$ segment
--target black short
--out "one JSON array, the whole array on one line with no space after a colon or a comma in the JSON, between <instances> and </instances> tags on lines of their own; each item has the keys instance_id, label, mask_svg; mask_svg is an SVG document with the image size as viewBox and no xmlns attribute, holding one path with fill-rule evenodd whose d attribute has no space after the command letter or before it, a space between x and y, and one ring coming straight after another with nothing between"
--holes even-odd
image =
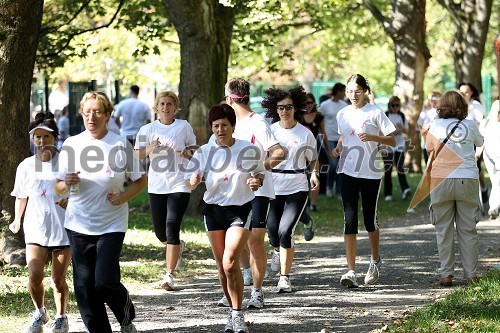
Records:
<instances>
[{"instance_id":1,"label":"black short","mask_svg":"<svg viewBox=\"0 0 500 333\"><path fill-rule=\"evenodd\" d=\"M37 243L26 243L26 245L32 245L48 249L50 253L51 252L54 252L65 249L70 247L70 245L51 246L44 246Z\"/></svg>"},{"instance_id":2,"label":"black short","mask_svg":"<svg viewBox=\"0 0 500 333\"><path fill-rule=\"evenodd\" d=\"M221 206L213 204L207 204L203 210L204 220L206 231L226 230L232 227L239 227L251 230L251 220L249 216L252 206L251 201L239 206L235 205L225 206Z\"/></svg>"},{"instance_id":3,"label":"black short","mask_svg":"<svg viewBox=\"0 0 500 333\"><path fill-rule=\"evenodd\" d=\"M267 228L267 220L269 212L269 204L270 200L268 197L260 196L256 196L252 201L252 228Z\"/></svg>"}]
</instances>

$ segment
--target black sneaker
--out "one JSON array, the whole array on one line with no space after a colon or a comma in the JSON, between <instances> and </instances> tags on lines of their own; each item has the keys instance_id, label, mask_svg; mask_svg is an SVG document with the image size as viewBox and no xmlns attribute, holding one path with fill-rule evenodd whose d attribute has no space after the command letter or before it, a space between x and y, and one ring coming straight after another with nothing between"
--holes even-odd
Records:
<instances>
[{"instance_id":1,"label":"black sneaker","mask_svg":"<svg viewBox=\"0 0 500 333\"><path fill-rule=\"evenodd\" d=\"M310 222L306 224L304 224L303 232L305 241L309 241L312 240L314 237L313 223L313 219L311 218Z\"/></svg>"}]
</instances>

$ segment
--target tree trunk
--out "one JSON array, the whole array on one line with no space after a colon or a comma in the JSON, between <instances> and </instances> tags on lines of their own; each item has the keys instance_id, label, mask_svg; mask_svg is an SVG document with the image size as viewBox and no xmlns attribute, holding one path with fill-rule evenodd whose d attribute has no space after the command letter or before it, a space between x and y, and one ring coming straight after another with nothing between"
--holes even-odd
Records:
<instances>
[{"instance_id":1,"label":"tree trunk","mask_svg":"<svg viewBox=\"0 0 500 333\"><path fill-rule=\"evenodd\" d=\"M234 8L221 5L218 0L162 0L169 19L173 24L179 36L181 56L181 68L179 90L181 116L187 119L193 128L198 144L204 144L207 140L211 133L207 121L207 115L211 106L221 101L224 95L224 86L227 80L227 74L231 40L235 16ZM193 191L188 214L199 214L199 205L201 201L201 190Z\"/></svg>"},{"instance_id":2,"label":"tree trunk","mask_svg":"<svg viewBox=\"0 0 500 333\"><path fill-rule=\"evenodd\" d=\"M455 28L454 39L451 45L451 51L454 61L454 66L457 84L461 82L470 82L482 92L481 70L492 7L493 0L463 0L458 3L452 0L437 0L448 11L452 18Z\"/></svg>"},{"instance_id":3,"label":"tree trunk","mask_svg":"<svg viewBox=\"0 0 500 333\"><path fill-rule=\"evenodd\" d=\"M17 165L29 154L29 143L27 131L30 115L30 95L36 51L38 43L43 10L43 0L19 0L15 1L0 1L0 111L2 115L0 122L0 133L4 134L0 149L2 176L0 180L0 206L3 216L0 220L0 260L15 264L25 264L24 247L24 239L22 231L15 236L8 230L7 225L14 216L14 200L10 193L13 187Z\"/></svg>"},{"instance_id":4,"label":"tree trunk","mask_svg":"<svg viewBox=\"0 0 500 333\"><path fill-rule=\"evenodd\" d=\"M406 114L409 126L408 138L410 139L410 148L405 160L410 172L422 172L421 159L422 153L420 143L420 134L416 127L418 118L423 105L423 84L426 70L429 64L430 54L425 40L426 30L425 10L426 6L426 0L400 0L391 2L393 11L390 19L382 15L374 3L369 0L365 0L365 4L380 23L394 44L394 52L396 67L394 94L402 100L402 110Z\"/></svg>"}]
</instances>

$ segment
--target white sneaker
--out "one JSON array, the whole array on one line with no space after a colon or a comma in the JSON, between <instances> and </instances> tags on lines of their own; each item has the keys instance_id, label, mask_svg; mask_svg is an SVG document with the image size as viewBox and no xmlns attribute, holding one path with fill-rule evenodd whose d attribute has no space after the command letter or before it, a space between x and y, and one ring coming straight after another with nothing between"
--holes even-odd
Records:
<instances>
[{"instance_id":1,"label":"white sneaker","mask_svg":"<svg viewBox=\"0 0 500 333\"><path fill-rule=\"evenodd\" d=\"M120 332L123 333L138 333L138 332L134 324L133 323L129 323L131 324L125 326L121 326Z\"/></svg>"},{"instance_id":2,"label":"white sneaker","mask_svg":"<svg viewBox=\"0 0 500 333\"><path fill-rule=\"evenodd\" d=\"M412 193L411 189L407 188L407 190L406 188L402 194L402 199L405 200L410 197Z\"/></svg>"},{"instance_id":3,"label":"white sneaker","mask_svg":"<svg viewBox=\"0 0 500 333\"><path fill-rule=\"evenodd\" d=\"M229 307L230 305L229 306L229 301L227 299L225 295L223 295L221 299L218 301L217 306L224 307Z\"/></svg>"},{"instance_id":4,"label":"white sneaker","mask_svg":"<svg viewBox=\"0 0 500 333\"><path fill-rule=\"evenodd\" d=\"M175 270L179 269L181 265L182 261L182 256L185 249L185 243L182 239L180 242L180 249L178 258L176 266L175 265Z\"/></svg>"},{"instance_id":5,"label":"white sneaker","mask_svg":"<svg viewBox=\"0 0 500 333\"><path fill-rule=\"evenodd\" d=\"M249 286L253 284L253 279L252 274L251 267L248 268L243 270L243 276L244 284L245 286Z\"/></svg>"},{"instance_id":6,"label":"white sneaker","mask_svg":"<svg viewBox=\"0 0 500 333\"><path fill-rule=\"evenodd\" d=\"M333 193L331 188L327 187L326 190L326 195L328 198L332 198L333 197Z\"/></svg>"},{"instance_id":7,"label":"white sneaker","mask_svg":"<svg viewBox=\"0 0 500 333\"><path fill-rule=\"evenodd\" d=\"M278 274L280 271L280 252L275 250L273 250L273 252L271 260L270 269L274 274Z\"/></svg>"},{"instance_id":8,"label":"white sneaker","mask_svg":"<svg viewBox=\"0 0 500 333\"><path fill-rule=\"evenodd\" d=\"M378 261L379 262L375 263L370 262L369 268L365 276L364 280L365 284L373 284L377 282L379 278L379 268L381 264L381 258L379 257Z\"/></svg>"},{"instance_id":9,"label":"white sneaker","mask_svg":"<svg viewBox=\"0 0 500 333\"><path fill-rule=\"evenodd\" d=\"M264 298L262 290L258 291L254 288L252 288L251 297L247 304L247 308L259 308L259 309L264 307Z\"/></svg>"},{"instance_id":10,"label":"white sneaker","mask_svg":"<svg viewBox=\"0 0 500 333\"><path fill-rule=\"evenodd\" d=\"M358 287L357 279L356 278L356 274L353 270L349 270L348 272L341 277L340 281L341 285L349 287Z\"/></svg>"},{"instance_id":11,"label":"white sneaker","mask_svg":"<svg viewBox=\"0 0 500 333\"><path fill-rule=\"evenodd\" d=\"M32 314L32 318L33 322L32 323L28 328L28 333L41 333L43 330L43 326L49 322L50 318L47 311L45 307L44 307L42 312L38 310L35 310Z\"/></svg>"},{"instance_id":12,"label":"white sneaker","mask_svg":"<svg viewBox=\"0 0 500 333\"><path fill-rule=\"evenodd\" d=\"M168 291L173 291L174 289L175 284L174 282L174 278L172 274L173 273L166 273L162 281L160 283L162 288Z\"/></svg>"},{"instance_id":13,"label":"white sneaker","mask_svg":"<svg viewBox=\"0 0 500 333\"><path fill-rule=\"evenodd\" d=\"M228 314L227 321L225 325L224 333L234 333L232 314L232 310L230 309L229 308Z\"/></svg>"},{"instance_id":14,"label":"white sneaker","mask_svg":"<svg viewBox=\"0 0 500 333\"><path fill-rule=\"evenodd\" d=\"M54 321L50 326L50 332L53 333L67 333L69 330L69 325L68 320L66 315L63 316L58 318L57 317Z\"/></svg>"},{"instance_id":15,"label":"white sneaker","mask_svg":"<svg viewBox=\"0 0 500 333\"><path fill-rule=\"evenodd\" d=\"M277 292L279 293L283 293L292 292L292 286L289 277L285 276L280 276L280 278L277 287Z\"/></svg>"},{"instance_id":16,"label":"white sneaker","mask_svg":"<svg viewBox=\"0 0 500 333\"><path fill-rule=\"evenodd\" d=\"M249 333L249 330L246 324L243 313L240 311L233 311L232 315L233 327L233 332L236 333Z\"/></svg>"},{"instance_id":17,"label":"white sneaker","mask_svg":"<svg viewBox=\"0 0 500 333\"><path fill-rule=\"evenodd\" d=\"M392 201L393 199L391 195L387 195L386 197L385 195L385 201Z\"/></svg>"}]
</instances>

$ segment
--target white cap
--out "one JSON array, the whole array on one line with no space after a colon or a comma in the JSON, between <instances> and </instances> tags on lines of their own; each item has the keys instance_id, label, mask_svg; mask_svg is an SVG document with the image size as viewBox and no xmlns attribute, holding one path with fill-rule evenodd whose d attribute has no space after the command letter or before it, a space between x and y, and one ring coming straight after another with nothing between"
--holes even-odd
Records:
<instances>
[{"instance_id":1,"label":"white cap","mask_svg":"<svg viewBox=\"0 0 500 333\"><path fill-rule=\"evenodd\" d=\"M32 135L33 135L34 131L37 129L43 129L50 132L53 132L54 130L46 126L42 125L39 125L29 131L29 134Z\"/></svg>"}]
</instances>

